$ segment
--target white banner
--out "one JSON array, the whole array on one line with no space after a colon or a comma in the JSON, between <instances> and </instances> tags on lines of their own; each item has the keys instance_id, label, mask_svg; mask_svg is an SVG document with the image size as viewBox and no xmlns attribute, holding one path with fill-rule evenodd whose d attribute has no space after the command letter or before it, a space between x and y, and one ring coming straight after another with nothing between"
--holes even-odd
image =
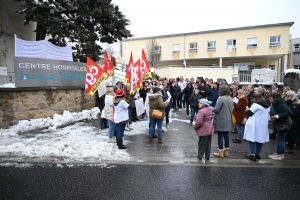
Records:
<instances>
[{"instance_id":1,"label":"white banner","mask_svg":"<svg viewBox=\"0 0 300 200\"><path fill-rule=\"evenodd\" d=\"M23 40L19 38L15 35L15 57L21 57L40 58L49 59L60 60L73 61L72 50L72 46L70 45L64 47L60 47L53 44L46 40L34 41L29 41Z\"/></svg>"},{"instance_id":2,"label":"white banner","mask_svg":"<svg viewBox=\"0 0 300 200\"><path fill-rule=\"evenodd\" d=\"M135 100L135 103L137 116L139 116L144 113L144 109L143 98L139 98L141 99Z\"/></svg>"}]
</instances>

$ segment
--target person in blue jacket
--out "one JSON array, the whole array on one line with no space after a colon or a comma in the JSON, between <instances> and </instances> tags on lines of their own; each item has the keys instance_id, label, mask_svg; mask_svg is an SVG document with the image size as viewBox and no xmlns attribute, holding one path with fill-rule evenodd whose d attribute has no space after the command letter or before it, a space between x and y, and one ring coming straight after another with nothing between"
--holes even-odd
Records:
<instances>
[{"instance_id":1,"label":"person in blue jacket","mask_svg":"<svg viewBox=\"0 0 300 200\"><path fill-rule=\"evenodd\" d=\"M217 99L219 98L219 84L218 82L214 82L213 84L213 88L210 89L208 93L208 101L209 99L212 103L211 106L214 107L215 107Z\"/></svg>"}]
</instances>

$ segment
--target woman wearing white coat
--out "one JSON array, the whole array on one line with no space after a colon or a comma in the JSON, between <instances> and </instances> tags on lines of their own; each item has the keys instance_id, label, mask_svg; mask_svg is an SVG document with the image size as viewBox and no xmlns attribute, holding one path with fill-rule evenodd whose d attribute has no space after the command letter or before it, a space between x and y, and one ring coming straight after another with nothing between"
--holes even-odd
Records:
<instances>
[{"instance_id":1,"label":"woman wearing white coat","mask_svg":"<svg viewBox=\"0 0 300 200\"><path fill-rule=\"evenodd\" d=\"M246 158L251 160L254 161L261 158L259 154L260 154L264 142L269 142L269 136L268 125L269 113L270 109L268 104L264 98L261 94L262 93L256 93L253 95L254 99L252 101L253 104L251 105L250 109L246 110L247 116L249 117L245 125L244 139L249 141L249 145L251 154L249 156L245 156Z\"/></svg>"}]
</instances>

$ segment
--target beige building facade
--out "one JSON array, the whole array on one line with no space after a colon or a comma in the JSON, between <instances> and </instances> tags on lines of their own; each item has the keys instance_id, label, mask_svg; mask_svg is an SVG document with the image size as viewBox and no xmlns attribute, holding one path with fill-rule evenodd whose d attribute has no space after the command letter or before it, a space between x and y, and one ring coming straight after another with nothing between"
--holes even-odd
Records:
<instances>
[{"instance_id":1,"label":"beige building facade","mask_svg":"<svg viewBox=\"0 0 300 200\"><path fill-rule=\"evenodd\" d=\"M234 69L233 74L251 74L252 69L268 69L277 70L277 72L282 72L288 68L288 63L290 48L290 27L295 23L291 22L281 23L245 27L222 29L218 30L196 32L168 35L129 39L122 42L122 56L124 60L128 62L131 52L135 62L140 56L142 48L146 51L154 38L157 45L153 47L155 49L155 53L159 55L160 59L154 66L156 68L166 68L173 67L172 70L176 70L182 67L189 67L189 69L196 68L203 71L204 68L225 68ZM163 74L172 74L172 72L163 72ZM211 73L217 73L217 71L208 71ZM155 70L160 74L159 70Z\"/></svg>"}]
</instances>

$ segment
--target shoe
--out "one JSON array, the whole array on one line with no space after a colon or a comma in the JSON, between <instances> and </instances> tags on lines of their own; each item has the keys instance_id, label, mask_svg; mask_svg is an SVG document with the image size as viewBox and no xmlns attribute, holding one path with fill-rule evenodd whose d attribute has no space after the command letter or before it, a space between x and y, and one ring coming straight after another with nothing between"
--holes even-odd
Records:
<instances>
[{"instance_id":1,"label":"shoe","mask_svg":"<svg viewBox=\"0 0 300 200\"><path fill-rule=\"evenodd\" d=\"M225 156L223 157L228 157L228 150L230 149L226 148L228 149L224 149L223 155Z\"/></svg>"},{"instance_id":2,"label":"shoe","mask_svg":"<svg viewBox=\"0 0 300 200\"><path fill-rule=\"evenodd\" d=\"M194 124L190 123L190 127L191 126Z\"/></svg>"},{"instance_id":3,"label":"shoe","mask_svg":"<svg viewBox=\"0 0 300 200\"><path fill-rule=\"evenodd\" d=\"M162 133L164 133L164 130L162 130Z\"/></svg>"},{"instance_id":4,"label":"shoe","mask_svg":"<svg viewBox=\"0 0 300 200\"><path fill-rule=\"evenodd\" d=\"M166 124L166 128L169 129L169 124Z\"/></svg>"},{"instance_id":5,"label":"shoe","mask_svg":"<svg viewBox=\"0 0 300 200\"><path fill-rule=\"evenodd\" d=\"M235 139L231 141L234 143L241 143L242 141L238 139Z\"/></svg>"},{"instance_id":6,"label":"shoe","mask_svg":"<svg viewBox=\"0 0 300 200\"><path fill-rule=\"evenodd\" d=\"M127 127L125 127L125 131L130 131L132 130Z\"/></svg>"},{"instance_id":7,"label":"shoe","mask_svg":"<svg viewBox=\"0 0 300 200\"><path fill-rule=\"evenodd\" d=\"M149 137L148 140L149 143L152 143L153 142L152 138Z\"/></svg>"},{"instance_id":8,"label":"shoe","mask_svg":"<svg viewBox=\"0 0 300 200\"><path fill-rule=\"evenodd\" d=\"M187 114L187 118L190 118L189 114L188 116Z\"/></svg>"},{"instance_id":9,"label":"shoe","mask_svg":"<svg viewBox=\"0 0 300 200\"><path fill-rule=\"evenodd\" d=\"M220 150L217 152L212 154L216 157L221 158L225 157L224 156L224 150Z\"/></svg>"},{"instance_id":10,"label":"shoe","mask_svg":"<svg viewBox=\"0 0 300 200\"><path fill-rule=\"evenodd\" d=\"M276 153L272 154L274 155L269 155L268 157L275 160L283 160L284 158L284 154L280 155Z\"/></svg>"},{"instance_id":11,"label":"shoe","mask_svg":"<svg viewBox=\"0 0 300 200\"><path fill-rule=\"evenodd\" d=\"M141 119L144 119L145 117L145 113L143 113L141 117Z\"/></svg>"},{"instance_id":12,"label":"shoe","mask_svg":"<svg viewBox=\"0 0 300 200\"><path fill-rule=\"evenodd\" d=\"M259 154L255 154L255 158L257 159L261 159L261 156Z\"/></svg>"},{"instance_id":13,"label":"shoe","mask_svg":"<svg viewBox=\"0 0 300 200\"><path fill-rule=\"evenodd\" d=\"M108 143L116 143L116 139L114 138L109 138Z\"/></svg>"},{"instance_id":14,"label":"shoe","mask_svg":"<svg viewBox=\"0 0 300 200\"><path fill-rule=\"evenodd\" d=\"M118 140L117 144L118 142L118 149L127 149L127 147L123 145L123 140Z\"/></svg>"},{"instance_id":15,"label":"shoe","mask_svg":"<svg viewBox=\"0 0 300 200\"><path fill-rule=\"evenodd\" d=\"M287 148L284 152L284 153L289 154L294 154L294 150L289 148Z\"/></svg>"},{"instance_id":16,"label":"shoe","mask_svg":"<svg viewBox=\"0 0 300 200\"><path fill-rule=\"evenodd\" d=\"M181 111L181 109L178 109L178 111Z\"/></svg>"},{"instance_id":17,"label":"shoe","mask_svg":"<svg viewBox=\"0 0 300 200\"><path fill-rule=\"evenodd\" d=\"M246 156L244 157L253 161L256 161L256 157L252 155L248 155L250 156Z\"/></svg>"},{"instance_id":18,"label":"shoe","mask_svg":"<svg viewBox=\"0 0 300 200\"><path fill-rule=\"evenodd\" d=\"M163 143L162 138L158 138L158 144L162 144Z\"/></svg>"},{"instance_id":19,"label":"shoe","mask_svg":"<svg viewBox=\"0 0 300 200\"><path fill-rule=\"evenodd\" d=\"M133 129L129 123L126 124L126 125L128 129L134 130Z\"/></svg>"},{"instance_id":20,"label":"shoe","mask_svg":"<svg viewBox=\"0 0 300 200\"><path fill-rule=\"evenodd\" d=\"M232 133L236 133L238 132L234 130L232 131L230 132Z\"/></svg>"}]
</instances>

